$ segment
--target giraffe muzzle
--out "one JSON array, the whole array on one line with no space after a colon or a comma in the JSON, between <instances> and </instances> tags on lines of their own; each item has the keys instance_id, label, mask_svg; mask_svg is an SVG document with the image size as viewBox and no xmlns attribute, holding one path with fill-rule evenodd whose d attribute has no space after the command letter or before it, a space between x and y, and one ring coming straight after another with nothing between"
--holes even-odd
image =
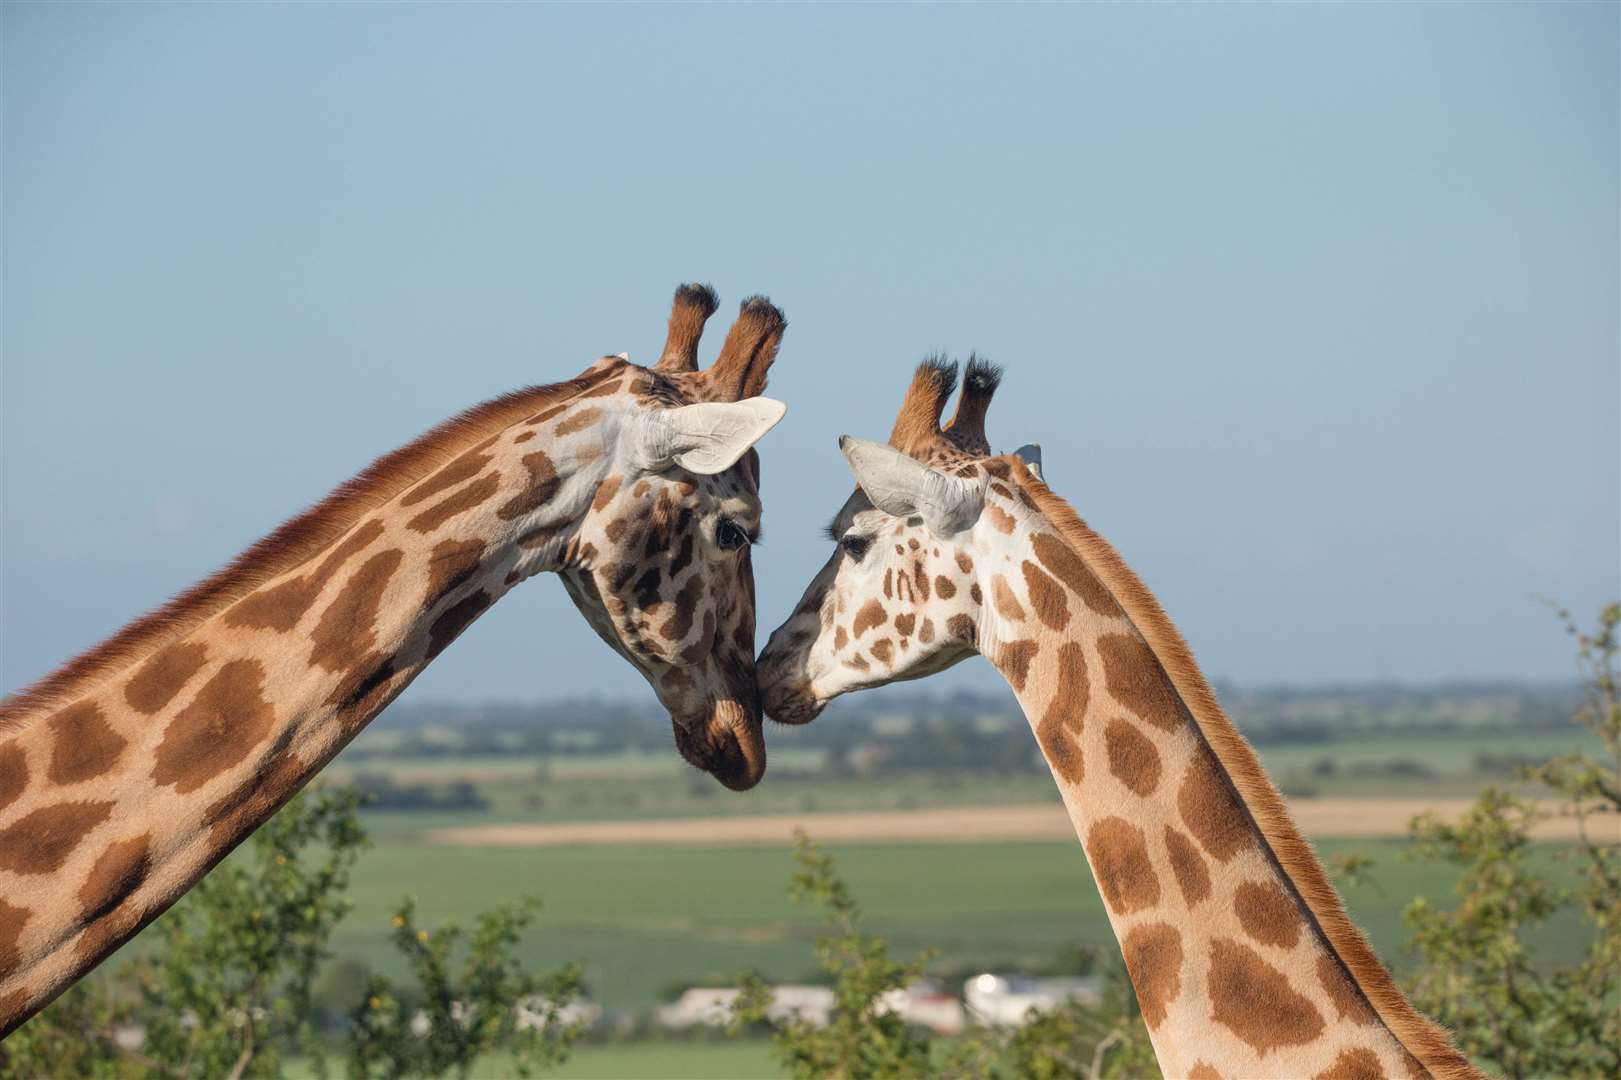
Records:
<instances>
[{"instance_id":1,"label":"giraffe muzzle","mask_svg":"<svg viewBox=\"0 0 1621 1080\"><path fill-rule=\"evenodd\" d=\"M735 791L747 791L758 784L766 771L766 752L758 707L747 707L734 701L722 701L714 704L708 716L691 724L674 721L674 733L677 749L689 763L713 776L724 786Z\"/></svg>"}]
</instances>

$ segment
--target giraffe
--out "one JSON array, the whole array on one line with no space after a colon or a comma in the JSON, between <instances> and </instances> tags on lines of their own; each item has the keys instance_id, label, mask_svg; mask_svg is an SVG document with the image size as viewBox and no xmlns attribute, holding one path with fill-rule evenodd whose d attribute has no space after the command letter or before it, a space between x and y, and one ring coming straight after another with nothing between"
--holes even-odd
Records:
<instances>
[{"instance_id":1,"label":"giraffe","mask_svg":"<svg viewBox=\"0 0 1621 1080\"><path fill-rule=\"evenodd\" d=\"M940 420L956 381L956 365L933 359L918 367L887 446L844 436L839 445L859 485L828 528L837 548L758 659L766 714L781 722L808 723L838 694L938 672L976 653L986 656L1010 684L1033 729L1099 886L1161 1068L1167 1077L1458 1078L1477 1076L1442 1030L1412 1009L1352 922L1249 746L1224 714L1182 639L1155 599L1117 554L1044 484L1036 446L992 457L983 422L1001 371L972 357L955 414L943 429Z\"/></svg>"},{"instance_id":2,"label":"giraffe","mask_svg":"<svg viewBox=\"0 0 1621 1080\"><path fill-rule=\"evenodd\" d=\"M376 462L213 576L0 705L0 1036L16 1027L162 912L297 791L483 612L515 585L541 572L556 573L591 627L646 678L669 713L679 753L731 789L756 785L766 764L754 671L754 596L750 549L760 530L758 439L784 415L784 405L760 396L787 322L764 297L749 297L710 367L698 369L698 339L719 302L709 286L686 285L676 291L665 348L651 368L609 355L568 381L521 390L474 407Z\"/></svg>"}]
</instances>

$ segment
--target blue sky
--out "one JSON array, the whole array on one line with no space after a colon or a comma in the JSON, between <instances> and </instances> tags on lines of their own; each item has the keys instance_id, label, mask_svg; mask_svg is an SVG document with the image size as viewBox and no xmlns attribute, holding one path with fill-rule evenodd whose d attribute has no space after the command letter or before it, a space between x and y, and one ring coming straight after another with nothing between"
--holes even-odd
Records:
<instances>
[{"instance_id":1,"label":"blue sky","mask_svg":"<svg viewBox=\"0 0 1621 1080\"><path fill-rule=\"evenodd\" d=\"M568 377L607 351L656 356L671 289L685 279L712 280L727 302L767 292L792 320L771 386L791 412L764 444L767 543L757 556L762 629L779 623L828 549L818 530L849 489L836 435L884 436L911 368L929 350L980 351L1009 369L988 427L1002 449L1040 440L1050 479L1153 586L1212 676L1249 683L1570 676L1569 648L1535 594L1588 611L1617 594L1621 507L1617 5L1609 4L1079 6L214 6L4 5L2 684L13 690L191 582L375 457L464 406L518 385ZM507 597L411 688L410 698L651 697L572 611L555 580L542 579ZM995 687L996 674L976 660L931 685Z\"/></svg>"}]
</instances>

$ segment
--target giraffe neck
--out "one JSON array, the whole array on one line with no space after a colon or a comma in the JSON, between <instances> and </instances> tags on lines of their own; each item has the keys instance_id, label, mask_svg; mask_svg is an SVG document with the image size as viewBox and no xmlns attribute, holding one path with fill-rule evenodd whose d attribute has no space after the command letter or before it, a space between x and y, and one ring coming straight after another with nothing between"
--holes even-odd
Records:
<instances>
[{"instance_id":1,"label":"giraffe neck","mask_svg":"<svg viewBox=\"0 0 1621 1080\"><path fill-rule=\"evenodd\" d=\"M553 395L474 443L413 482L384 493L295 565L262 576L240 594L191 599L205 611L166 634L149 629L144 648L124 642L113 663L71 666L44 699L19 696L0 744L0 1036L14 1028L156 917L307 782L458 635L516 583L538 572L587 566L596 552L573 529L592 501L614 453L614 432L591 428L601 412L585 402L570 409Z\"/></svg>"},{"instance_id":2,"label":"giraffe neck","mask_svg":"<svg viewBox=\"0 0 1621 1080\"><path fill-rule=\"evenodd\" d=\"M1026 489L1040 492L1013 507L1020 526L1006 539L1015 573L989 579L979 645L1013 687L1040 744L1098 884L1162 1069L1168 1078L1477 1076L1441 1033L1411 1009L1347 918L1310 848L1300 839L1253 753L1220 710L1171 624L1129 569L1050 492L1026 475Z\"/></svg>"}]
</instances>

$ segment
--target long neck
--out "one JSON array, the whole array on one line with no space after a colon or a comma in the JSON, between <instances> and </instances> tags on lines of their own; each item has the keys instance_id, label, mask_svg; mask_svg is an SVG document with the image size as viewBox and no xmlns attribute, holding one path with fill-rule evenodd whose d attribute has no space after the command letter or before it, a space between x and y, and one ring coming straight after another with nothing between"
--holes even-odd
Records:
<instances>
[{"instance_id":1,"label":"long neck","mask_svg":"<svg viewBox=\"0 0 1621 1080\"><path fill-rule=\"evenodd\" d=\"M1024 475L1026 499L1010 500L1012 572L987 582L979 645L1012 685L1040 743L1103 896L1161 1066L1167 1077L1377 1077L1477 1075L1451 1047L1445 1035L1411 1009L1342 909L1310 847L1302 841L1250 748L1222 713L1181 640L1150 594L1110 549L1039 483Z\"/></svg>"},{"instance_id":2,"label":"long neck","mask_svg":"<svg viewBox=\"0 0 1621 1080\"><path fill-rule=\"evenodd\" d=\"M47 688L19 695L6 711L14 735L0 745L0 1036L15 1027L161 913L310 779L461 632L518 581L543 569L560 569L578 554L571 530L590 502L611 447L586 421L597 413L571 383L569 393L507 408L517 414L439 429L451 448L382 462L316 510L348 514L319 539L265 574L240 562L208 588L114 639L110 657L72 665ZM274 546L262 545L243 560L275 558ZM320 530L320 522L302 521L292 532Z\"/></svg>"}]
</instances>

